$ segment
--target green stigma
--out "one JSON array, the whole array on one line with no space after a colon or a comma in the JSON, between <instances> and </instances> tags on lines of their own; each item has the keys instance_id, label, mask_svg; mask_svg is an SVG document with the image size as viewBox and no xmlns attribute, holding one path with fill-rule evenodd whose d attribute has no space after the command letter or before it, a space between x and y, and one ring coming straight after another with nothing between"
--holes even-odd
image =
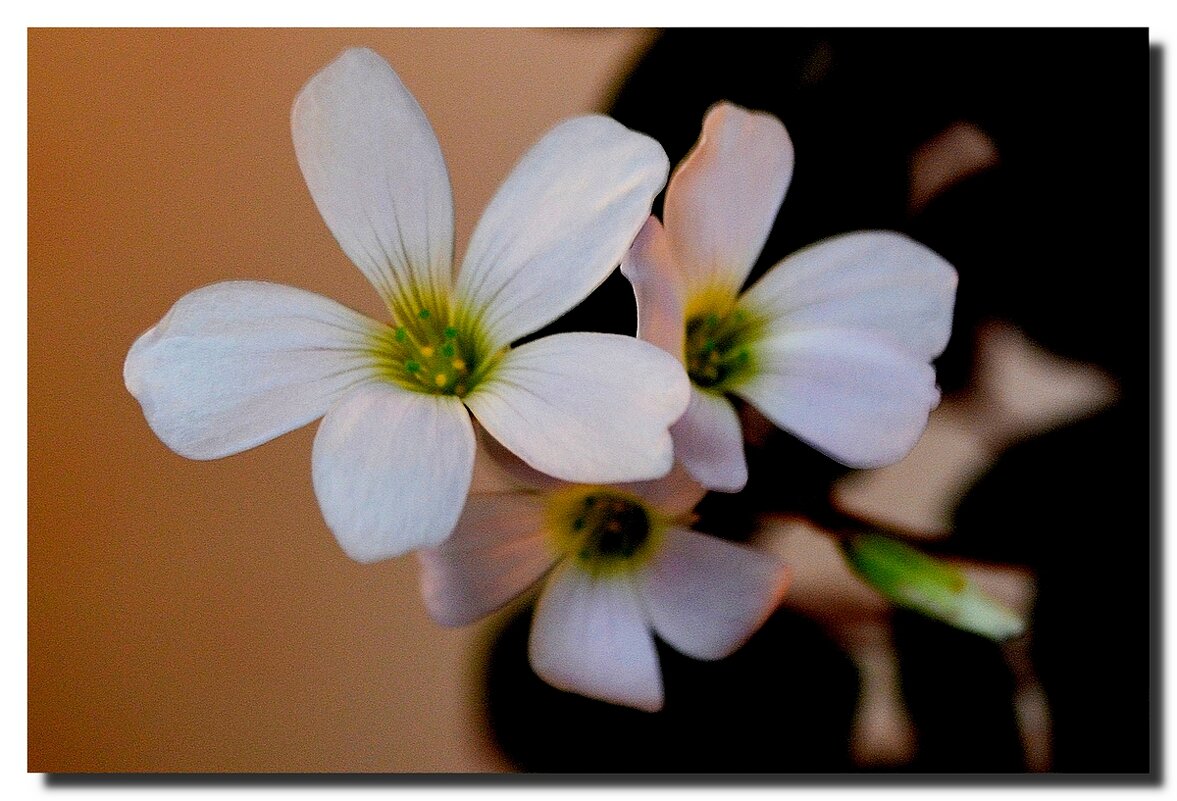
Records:
<instances>
[{"instance_id":1,"label":"green stigma","mask_svg":"<svg viewBox=\"0 0 1177 801\"><path fill-rule=\"evenodd\" d=\"M630 570L644 563L654 549L661 527L657 519L640 499L621 492L600 487L576 487L553 496L549 509L550 527L559 547L569 553L582 568L595 575Z\"/></svg>"},{"instance_id":2,"label":"green stigma","mask_svg":"<svg viewBox=\"0 0 1177 801\"><path fill-rule=\"evenodd\" d=\"M446 304L437 308L417 308L414 313L398 315L403 322L377 336L371 347L382 377L407 388L431 394L466 396L497 361L500 354L492 353L477 328L452 311Z\"/></svg>"},{"instance_id":3,"label":"green stigma","mask_svg":"<svg viewBox=\"0 0 1177 801\"><path fill-rule=\"evenodd\" d=\"M731 388L750 372L753 360L751 345L760 327L757 321L745 310L734 308L722 311L708 309L687 317L684 344L684 355L688 376L699 387L721 391Z\"/></svg>"}]
</instances>

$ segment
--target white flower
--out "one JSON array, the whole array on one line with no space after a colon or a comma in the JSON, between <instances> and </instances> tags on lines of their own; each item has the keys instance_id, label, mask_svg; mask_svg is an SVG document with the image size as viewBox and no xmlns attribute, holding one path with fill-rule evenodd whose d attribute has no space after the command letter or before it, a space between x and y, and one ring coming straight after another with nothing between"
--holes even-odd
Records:
<instances>
[{"instance_id":1,"label":"white flower","mask_svg":"<svg viewBox=\"0 0 1177 801\"><path fill-rule=\"evenodd\" d=\"M651 217L621 267L635 287L639 313L638 336L681 358L693 382L689 411L672 427L676 456L699 481L712 490L739 491L748 480L740 424L728 393L740 396L774 422L840 462L853 467L876 467L898 461L914 446L939 398L930 361L943 350L949 338L957 277L953 267L929 249L895 232L858 232L833 237L803 249L774 266L747 291L739 292L763 247L792 175L794 149L785 129L775 117L720 102L707 113L699 141L671 178L664 205L664 227Z\"/></svg>"},{"instance_id":2,"label":"white flower","mask_svg":"<svg viewBox=\"0 0 1177 801\"><path fill-rule=\"evenodd\" d=\"M349 50L310 80L295 101L291 119L296 153L312 196L333 235L385 301L393 323L379 323L317 295L267 282L226 282L186 294L128 353L123 376L154 431L170 448L187 457L210 460L248 449L324 415L313 448L313 483L324 517L347 554L362 562L387 558L446 538L461 512L471 477L475 439L468 408L498 440L536 468L573 481L633 480L664 475L673 463L668 427L686 408L689 387L680 365L650 345L631 337L582 333L549 336L512 349L508 345L568 311L611 273L642 224L669 171L665 155L654 141L601 116L577 117L554 128L525 156L493 199L473 235L462 267L454 277L453 208L448 176L436 138L419 106L386 62L370 50Z\"/></svg>"},{"instance_id":3,"label":"white flower","mask_svg":"<svg viewBox=\"0 0 1177 801\"><path fill-rule=\"evenodd\" d=\"M492 480L477 481L452 537L437 548L419 551L423 597L432 616L443 625L465 625L491 613L542 579L544 585L536 609L529 641L529 661L538 675L556 688L653 712L663 705L663 689L653 633L682 653L697 659L716 660L734 652L776 608L788 584L789 570L776 556L689 530L690 513L705 491L677 465L667 477L654 481L609 486L568 484L516 469L513 476L488 466ZM479 468L492 462L479 456Z\"/></svg>"}]
</instances>

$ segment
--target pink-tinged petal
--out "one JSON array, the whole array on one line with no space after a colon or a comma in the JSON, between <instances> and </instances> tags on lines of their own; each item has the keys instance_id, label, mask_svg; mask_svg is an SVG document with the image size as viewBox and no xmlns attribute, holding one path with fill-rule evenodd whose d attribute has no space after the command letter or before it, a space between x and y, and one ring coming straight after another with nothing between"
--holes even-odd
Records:
<instances>
[{"instance_id":1,"label":"pink-tinged petal","mask_svg":"<svg viewBox=\"0 0 1177 801\"><path fill-rule=\"evenodd\" d=\"M681 461L693 477L709 489L725 492L738 492L745 486L748 476L740 422L736 410L730 401L721 395L692 387L690 404L685 414L671 428L676 458Z\"/></svg>"},{"instance_id":2,"label":"pink-tinged petal","mask_svg":"<svg viewBox=\"0 0 1177 801\"><path fill-rule=\"evenodd\" d=\"M474 233L457 280L459 300L481 318L482 326L493 343L504 345L536 330L570 310L600 284L619 263L648 216L652 201L665 183L669 165L663 149L653 140L601 115L569 119L552 129L526 154L491 201Z\"/></svg>"},{"instance_id":3,"label":"pink-tinged petal","mask_svg":"<svg viewBox=\"0 0 1177 801\"><path fill-rule=\"evenodd\" d=\"M426 606L433 618L442 625L457 626L469 624L495 611L534 584L556 561L557 553L545 531L545 512L542 496L528 493L506 493L471 495L450 538L437 547L419 552L422 592Z\"/></svg>"},{"instance_id":4,"label":"pink-tinged petal","mask_svg":"<svg viewBox=\"0 0 1177 801\"><path fill-rule=\"evenodd\" d=\"M672 251L691 289L713 286L735 294L743 284L763 247L790 182L794 163L793 145L784 126L775 117L722 102L712 107L706 115L698 142L670 179L665 201L664 220Z\"/></svg>"},{"instance_id":5,"label":"pink-tinged petal","mask_svg":"<svg viewBox=\"0 0 1177 801\"><path fill-rule=\"evenodd\" d=\"M539 492L556 490L566 487L566 483L533 468L499 442L475 421L478 442L471 493L521 492Z\"/></svg>"},{"instance_id":6,"label":"pink-tinged petal","mask_svg":"<svg viewBox=\"0 0 1177 801\"><path fill-rule=\"evenodd\" d=\"M682 360L685 326L684 292L681 275L669 251L669 244L663 228L656 218L651 217L643 227L621 266L621 270L634 288L637 308L637 336Z\"/></svg>"},{"instance_id":7,"label":"pink-tinged petal","mask_svg":"<svg viewBox=\"0 0 1177 801\"><path fill-rule=\"evenodd\" d=\"M771 554L685 529L669 529L659 551L637 576L636 582L655 630L662 639L681 652L694 658L708 660L723 658L733 652L748 639L777 607L788 586L791 570Z\"/></svg>"},{"instance_id":8,"label":"pink-tinged petal","mask_svg":"<svg viewBox=\"0 0 1177 801\"><path fill-rule=\"evenodd\" d=\"M374 362L369 352L371 338L379 334L383 326L324 297L289 287L264 282L223 282L196 290L182 297L157 325L139 337L128 353L124 367L124 384L141 405L151 429L170 449L191 459L216 459L248 449L319 418L354 385L375 377Z\"/></svg>"},{"instance_id":9,"label":"pink-tinged petal","mask_svg":"<svg viewBox=\"0 0 1177 801\"><path fill-rule=\"evenodd\" d=\"M894 345L927 362L942 352L950 336L958 274L948 262L927 247L899 233L884 231L850 233L826 239L795 253L772 268L745 293L740 304L755 310L769 321L769 327L778 331L815 328L841 328L888 337Z\"/></svg>"},{"instance_id":10,"label":"pink-tinged petal","mask_svg":"<svg viewBox=\"0 0 1177 801\"><path fill-rule=\"evenodd\" d=\"M463 508L471 480L475 443L473 428L466 409L457 398L416 393L382 381L357 387L326 415L315 438L312 458L314 486L324 518L347 555L360 562L370 562L397 556L419 548L439 545L451 533Z\"/></svg>"},{"instance_id":11,"label":"pink-tinged petal","mask_svg":"<svg viewBox=\"0 0 1177 801\"><path fill-rule=\"evenodd\" d=\"M292 131L297 158L312 196L327 225L349 258L357 265L398 317L411 313L403 299L419 306L423 298L438 299L450 289L453 258L453 205L447 170L436 137L423 111L389 65L373 51L359 48L348 50L309 80L295 100L292 113Z\"/></svg>"},{"instance_id":12,"label":"pink-tinged petal","mask_svg":"<svg viewBox=\"0 0 1177 801\"><path fill-rule=\"evenodd\" d=\"M663 703L663 689L655 645L631 579L626 574L595 577L566 562L557 567L539 599L529 641L529 657L532 668L543 680L560 689L617 704L621 704L652 712L660 710Z\"/></svg>"},{"instance_id":13,"label":"pink-tinged petal","mask_svg":"<svg viewBox=\"0 0 1177 801\"><path fill-rule=\"evenodd\" d=\"M735 390L776 424L842 463L855 468L879 467L899 461L912 449L926 426L928 415L940 399L931 365L884 340L841 329L811 330L780 334L753 345L754 374Z\"/></svg>"},{"instance_id":14,"label":"pink-tinged petal","mask_svg":"<svg viewBox=\"0 0 1177 801\"><path fill-rule=\"evenodd\" d=\"M673 518L684 516L691 512L706 494L707 490L694 479L680 462L676 460L672 470L662 478L648 481L623 484L618 486L644 500L664 517Z\"/></svg>"},{"instance_id":15,"label":"pink-tinged petal","mask_svg":"<svg viewBox=\"0 0 1177 801\"><path fill-rule=\"evenodd\" d=\"M569 333L545 337L509 351L487 379L483 380L464 400L487 432L535 469L562 480L586 483L609 483L645 480L666 475L673 463L673 448L668 428L683 412L689 399L689 380L678 361L654 346L631 337L596 333Z\"/></svg>"}]
</instances>

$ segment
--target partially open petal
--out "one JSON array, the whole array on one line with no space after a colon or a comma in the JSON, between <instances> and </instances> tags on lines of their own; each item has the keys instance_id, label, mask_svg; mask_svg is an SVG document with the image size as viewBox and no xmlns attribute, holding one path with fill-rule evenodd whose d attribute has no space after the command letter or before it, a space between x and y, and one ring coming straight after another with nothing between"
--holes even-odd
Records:
<instances>
[{"instance_id":1,"label":"partially open petal","mask_svg":"<svg viewBox=\"0 0 1177 801\"><path fill-rule=\"evenodd\" d=\"M624 574L596 578L565 562L557 568L544 590L537 605L529 642L529 657L532 668L542 679L559 689L652 712L660 709L663 703L663 690L655 645L630 577Z\"/></svg>"},{"instance_id":2,"label":"partially open petal","mask_svg":"<svg viewBox=\"0 0 1177 801\"><path fill-rule=\"evenodd\" d=\"M471 480L475 442L472 424L462 403L454 397L415 393L384 382L358 386L324 417L313 447L313 483L324 517L345 552L356 561L369 562L397 556L418 548L438 545L451 533L463 507Z\"/></svg>"},{"instance_id":3,"label":"partially open petal","mask_svg":"<svg viewBox=\"0 0 1177 801\"><path fill-rule=\"evenodd\" d=\"M586 116L568 120L551 130L524 156L490 203L473 235L458 278L459 299L481 316L487 335L497 344L506 344L549 323L583 300L619 263L650 212L651 202L664 185L668 170L667 157L656 141L630 130L605 116Z\"/></svg>"},{"instance_id":4,"label":"partially open petal","mask_svg":"<svg viewBox=\"0 0 1177 801\"><path fill-rule=\"evenodd\" d=\"M744 643L777 607L788 585L790 572L786 565L771 554L685 529L669 529L660 550L635 578L655 630L659 636L682 653L697 659L717 659L727 656Z\"/></svg>"},{"instance_id":5,"label":"partially open petal","mask_svg":"<svg viewBox=\"0 0 1177 801\"><path fill-rule=\"evenodd\" d=\"M655 217L650 217L627 254L620 268L634 289L637 309L637 337L651 343L682 360L685 325L684 292L681 273L673 261L664 229Z\"/></svg>"},{"instance_id":6,"label":"partially open petal","mask_svg":"<svg viewBox=\"0 0 1177 801\"><path fill-rule=\"evenodd\" d=\"M422 591L426 606L433 618L443 625L452 626L467 625L493 612L534 584L556 562L557 554L545 532L543 497L536 494L507 492L488 495L471 495L451 537L436 548L419 552Z\"/></svg>"},{"instance_id":7,"label":"partially open petal","mask_svg":"<svg viewBox=\"0 0 1177 801\"><path fill-rule=\"evenodd\" d=\"M509 351L488 379L484 380L465 400L483 427L497 440L537 470L567 481L598 483L645 480L667 474L674 460L669 425L683 413L689 398L689 382L679 362L660 349L631 337L594 333L569 333L545 337Z\"/></svg>"},{"instance_id":8,"label":"partially open petal","mask_svg":"<svg viewBox=\"0 0 1177 801\"><path fill-rule=\"evenodd\" d=\"M683 463L692 476L707 488L724 492L738 492L745 486L748 476L741 426L736 410L730 401L722 395L692 387L690 404L684 415L671 428L676 458Z\"/></svg>"},{"instance_id":9,"label":"partially open petal","mask_svg":"<svg viewBox=\"0 0 1177 801\"><path fill-rule=\"evenodd\" d=\"M374 378L375 370L368 349L370 340L383 326L322 296L280 285L245 281L219 283L193 291L181 298L157 325L139 337L128 353L124 367L125 386L138 401L152 430L171 449L190 459L215 459L245 450L319 418L354 384Z\"/></svg>"},{"instance_id":10,"label":"partially open petal","mask_svg":"<svg viewBox=\"0 0 1177 801\"><path fill-rule=\"evenodd\" d=\"M754 345L755 372L747 382L733 389L774 422L840 462L855 468L879 467L898 461L910 451L926 426L929 411L939 402L934 370L926 361L892 345L890 341L840 329L816 329L780 334Z\"/></svg>"},{"instance_id":11,"label":"partially open petal","mask_svg":"<svg viewBox=\"0 0 1177 801\"><path fill-rule=\"evenodd\" d=\"M698 143L673 174L665 196L664 219L672 250L691 288L715 286L734 293L741 287L762 250L792 176L794 157L792 143L782 123L770 114L753 112L725 102L714 105L706 115Z\"/></svg>"},{"instance_id":12,"label":"partially open petal","mask_svg":"<svg viewBox=\"0 0 1177 801\"><path fill-rule=\"evenodd\" d=\"M929 248L895 231L854 232L824 240L795 253L772 268L745 293L740 303L759 312L773 329L842 328L889 337L895 345L928 362L943 351L951 332L957 275L950 264Z\"/></svg>"},{"instance_id":13,"label":"partially open petal","mask_svg":"<svg viewBox=\"0 0 1177 801\"><path fill-rule=\"evenodd\" d=\"M436 298L451 286L453 255L453 205L447 171L435 135L419 105L387 63L370 49L350 49L312 78L297 96L291 115L296 154L311 195L335 238L399 318L409 313L398 298Z\"/></svg>"},{"instance_id":14,"label":"partially open petal","mask_svg":"<svg viewBox=\"0 0 1177 801\"><path fill-rule=\"evenodd\" d=\"M639 482L634 482L618 485L622 490L632 493L646 502L665 517L675 517L684 516L691 512L706 494L706 489L693 478L677 458L672 470L663 478Z\"/></svg>"}]
</instances>

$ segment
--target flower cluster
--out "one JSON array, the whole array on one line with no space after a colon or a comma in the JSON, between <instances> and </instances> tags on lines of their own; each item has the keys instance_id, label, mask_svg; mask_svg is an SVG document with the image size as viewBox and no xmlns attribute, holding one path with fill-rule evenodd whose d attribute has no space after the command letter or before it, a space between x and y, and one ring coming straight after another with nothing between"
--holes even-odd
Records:
<instances>
[{"instance_id":1,"label":"flower cluster","mask_svg":"<svg viewBox=\"0 0 1177 801\"><path fill-rule=\"evenodd\" d=\"M329 229L384 302L389 319L377 322L318 295L266 282L232 281L192 291L134 343L125 362L124 379L159 439L182 456L209 460L240 452L322 417L312 452L313 485L325 520L347 555L364 563L419 551L426 607L441 624L460 625L480 619L542 580L529 651L534 670L556 687L647 710L661 708L662 690L652 632L690 657L715 660L734 651L774 609L787 585L788 569L771 555L691 531L691 511L706 490L738 491L747 479L739 421L728 395L744 398L774 422L851 467L871 467L897 461L914 445L939 397L931 364L949 336L956 276L934 252L896 233L859 231L819 243L781 262L741 294L789 185L794 151L784 127L773 117L721 102L708 113L698 145L668 182L662 222L649 213L670 169L660 144L603 116L576 117L553 128L524 156L490 203L455 269L453 207L445 161L425 114L385 61L367 49L348 50L309 81L295 100L292 117L294 148L308 188ZM638 305L637 337L592 333L557 334L516 344L582 301L619 263L634 287Z\"/></svg>"}]
</instances>

